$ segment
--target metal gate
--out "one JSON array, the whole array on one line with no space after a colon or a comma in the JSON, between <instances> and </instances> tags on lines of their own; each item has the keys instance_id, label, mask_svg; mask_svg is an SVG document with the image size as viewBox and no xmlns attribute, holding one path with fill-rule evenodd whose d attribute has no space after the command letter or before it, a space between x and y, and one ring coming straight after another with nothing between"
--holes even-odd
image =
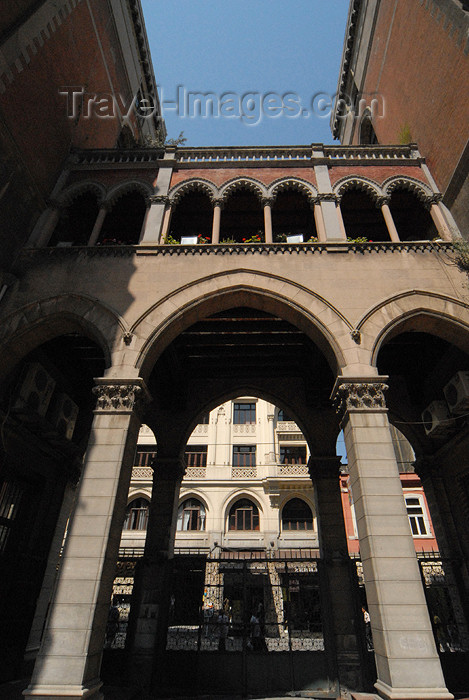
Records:
<instances>
[{"instance_id":1,"label":"metal gate","mask_svg":"<svg viewBox=\"0 0 469 700\"><path fill-rule=\"evenodd\" d=\"M312 550L301 550L295 556L267 558L265 552L222 552L217 558L175 557L171 593L167 639L156 680L159 693L175 695L222 694L274 694L290 691L309 690L332 696L336 691L331 635L327 625L327 603L323 584L322 563Z\"/></svg>"}]
</instances>

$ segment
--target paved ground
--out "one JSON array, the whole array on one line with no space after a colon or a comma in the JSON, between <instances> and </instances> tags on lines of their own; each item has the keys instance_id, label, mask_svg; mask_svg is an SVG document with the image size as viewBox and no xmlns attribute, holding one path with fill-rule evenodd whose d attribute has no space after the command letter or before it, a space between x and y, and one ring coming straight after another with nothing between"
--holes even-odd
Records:
<instances>
[{"instance_id":1,"label":"paved ground","mask_svg":"<svg viewBox=\"0 0 469 700\"><path fill-rule=\"evenodd\" d=\"M29 683L28 679L16 681L0 685L0 700L24 700L22 693ZM105 700L151 700L151 698L142 698L138 691L122 688L104 686L103 690ZM199 696L196 700L243 700L241 695L233 696L212 696ZM377 695L365 693L353 693L351 697L355 700L380 700ZM249 698L256 698L256 700L283 700L294 697L305 697L302 695L292 693L287 695L275 698L261 698L258 696L249 696ZM188 697L168 698L158 698L158 700L194 700L194 697ZM456 695L457 700L469 700L469 698Z\"/></svg>"}]
</instances>

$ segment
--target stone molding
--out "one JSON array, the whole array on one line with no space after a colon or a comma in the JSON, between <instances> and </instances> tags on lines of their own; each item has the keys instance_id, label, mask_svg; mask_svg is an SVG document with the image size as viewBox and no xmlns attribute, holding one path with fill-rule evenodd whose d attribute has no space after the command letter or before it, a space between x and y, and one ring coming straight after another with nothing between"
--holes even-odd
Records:
<instances>
[{"instance_id":1,"label":"stone molding","mask_svg":"<svg viewBox=\"0 0 469 700\"><path fill-rule=\"evenodd\" d=\"M165 205L172 204L168 195L150 195L149 200L151 205L156 204L161 204Z\"/></svg>"},{"instance_id":2,"label":"stone molding","mask_svg":"<svg viewBox=\"0 0 469 700\"><path fill-rule=\"evenodd\" d=\"M397 253L406 252L452 252L454 248L452 242L416 241L404 241L394 242L390 241L359 243L355 243L341 240L337 243L331 242L320 242L295 244L291 243L255 243L251 244L241 243L226 243L199 245L175 245L163 244L147 245L143 244L133 245L117 245L24 248L20 254L20 258L26 259L41 255L67 258L82 255L89 257L130 257L134 255L215 255L226 254L235 255L259 252L277 254L294 253L315 254L323 254L327 252L341 253L390 252Z\"/></svg>"},{"instance_id":3,"label":"stone molding","mask_svg":"<svg viewBox=\"0 0 469 700\"><path fill-rule=\"evenodd\" d=\"M133 412L142 410L146 403L150 403L151 397L142 379L126 380L114 380L103 378L95 379L96 385L91 391L97 398L95 412L96 414L109 413L132 414Z\"/></svg>"},{"instance_id":4,"label":"stone molding","mask_svg":"<svg viewBox=\"0 0 469 700\"><path fill-rule=\"evenodd\" d=\"M384 392L388 389L388 385L385 383L388 378L387 376L381 376L367 378L339 377L336 381L331 397L334 406L341 419L350 411L380 411L387 410L385 401Z\"/></svg>"}]
</instances>

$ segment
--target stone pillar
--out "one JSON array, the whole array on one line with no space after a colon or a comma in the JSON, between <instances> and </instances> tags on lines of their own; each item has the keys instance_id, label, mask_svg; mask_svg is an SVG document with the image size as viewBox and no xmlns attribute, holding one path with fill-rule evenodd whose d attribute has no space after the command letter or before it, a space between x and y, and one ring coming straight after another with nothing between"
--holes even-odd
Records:
<instances>
[{"instance_id":1,"label":"stone pillar","mask_svg":"<svg viewBox=\"0 0 469 700\"><path fill-rule=\"evenodd\" d=\"M264 213L264 221L265 243L273 243L272 217L271 207L272 203L272 198L268 197L262 198L262 202Z\"/></svg>"},{"instance_id":2,"label":"stone pillar","mask_svg":"<svg viewBox=\"0 0 469 700\"><path fill-rule=\"evenodd\" d=\"M346 241L347 236L345 231L339 203L335 194L324 194L320 196L320 203L326 236L326 242L332 241L337 242Z\"/></svg>"},{"instance_id":3,"label":"stone pillar","mask_svg":"<svg viewBox=\"0 0 469 700\"><path fill-rule=\"evenodd\" d=\"M327 585L332 631L337 661L338 680L342 691L365 690L366 681L365 677L366 661L363 654L364 647L359 638L360 634L358 596L356 574L353 570L353 564L349 558L341 497L339 475L340 457L310 457L308 467L314 486L318 518L318 529L321 559L324 563L327 576Z\"/></svg>"},{"instance_id":4,"label":"stone pillar","mask_svg":"<svg viewBox=\"0 0 469 700\"><path fill-rule=\"evenodd\" d=\"M114 577L136 442L140 423L137 406L149 397L141 379L123 380L98 379L94 390L98 398L76 506L69 529L60 572L43 640L29 687L22 693L29 698L63 699L92 697L101 700L100 665Z\"/></svg>"},{"instance_id":5,"label":"stone pillar","mask_svg":"<svg viewBox=\"0 0 469 700\"><path fill-rule=\"evenodd\" d=\"M314 214L315 223L317 232L318 242L326 242L326 234L324 222L320 202L316 200L312 202Z\"/></svg>"},{"instance_id":6,"label":"stone pillar","mask_svg":"<svg viewBox=\"0 0 469 700\"><path fill-rule=\"evenodd\" d=\"M166 211L166 207L169 202L167 195L154 195L150 197L150 208L145 218L145 222L143 235L140 240L140 244L145 245L154 245L158 244L163 233L163 221Z\"/></svg>"},{"instance_id":7,"label":"stone pillar","mask_svg":"<svg viewBox=\"0 0 469 700\"><path fill-rule=\"evenodd\" d=\"M76 485L69 482L66 485L62 503L50 549L40 594L37 601L35 613L26 649L26 657L35 655L38 650L40 645L45 621L57 575L57 565L59 561L60 552L63 542L68 519L71 513L76 493Z\"/></svg>"},{"instance_id":8,"label":"stone pillar","mask_svg":"<svg viewBox=\"0 0 469 700\"><path fill-rule=\"evenodd\" d=\"M469 611L469 573L466 560L460 544L461 534L454 524L452 503L448 495L442 474L445 470L445 465L431 455L417 458L415 465L415 470L422 482L441 556L444 561L445 580L447 585L462 647L469 650L469 635L468 631Z\"/></svg>"},{"instance_id":9,"label":"stone pillar","mask_svg":"<svg viewBox=\"0 0 469 700\"><path fill-rule=\"evenodd\" d=\"M220 233L221 211L223 202L219 198L213 200L213 214L212 237L211 244L218 244L219 242Z\"/></svg>"},{"instance_id":10,"label":"stone pillar","mask_svg":"<svg viewBox=\"0 0 469 700\"><path fill-rule=\"evenodd\" d=\"M109 207L108 203L102 203L97 216L94 226L87 244L89 246L95 246L99 238Z\"/></svg>"},{"instance_id":11,"label":"stone pillar","mask_svg":"<svg viewBox=\"0 0 469 700\"><path fill-rule=\"evenodd\" d=\"M43 226L42 230L37 239L35 243L35 247L44 247L48 244L57 225L60 218L60 214L61 210L57 204L52 204L48 211L47 218Z\"/></svg>"},{"instance_id":12,"label":"stone pillar","mask_svg":"<svg viewBox=\"0 0 469 700\"><path fill-rule=\"evenodd\" d=\"M154 477L144 556L140 562L136 575L129 627L130 669L130 679L141 688L150 689L153 675L158 673L158 664L165 647L171 589L170 589L178 504L179 491L185 468L182 459L157 458L154 464Z\"/></svg>"},{"instance_id":13,"label":"stone pillar","mask_svg":"<svg viewBox=\"0 0 469 700\"><path fill-rule=\"evenodd\" d=\"M377 199L377 207L381 209L391 241L396 242L400 242L400 238L393 219L389 206L389 198L385 197Z\"/></svg>"},{"instance_id":14,"label":"stone pillar","mask_svg":"<svg viewBox=\"0 0 469 700\"><path fill-rule=\"evenodd\" d=\"M452 235L449 227L445 219L442 209L441 209L439 200L431 202L430 207L430 213L440 236L444 240L448 241L452 241Z\"/></svg>"},{"instance_id":15,"label":"stone pillar","mask_svg":"<svg viewBox=\"0 0 469 700\"><path fill-rule=\"evenodd\" d=\"M162 228L161 233L160 244L164 244L167 236L169 235L170 225L173 207L171 203L169 203L165 210L163 220Z\"/></svg>"},{"instance_id":16,"label":"stone pillar","mask_svg":"<svg viewBox=\"0 0 469 700\"><path fill-rule=\"evenodd\" d=\"M374 644L377 675L375 686L381 696L390 699L448 699L453 698L446 688L434 639L407 514L385 406L386 377L373 376L365 378L339 377L334 388L334 395L342 421L349 464L350 482L354 501L362 562Z\"/></svg>"}]
</instances>

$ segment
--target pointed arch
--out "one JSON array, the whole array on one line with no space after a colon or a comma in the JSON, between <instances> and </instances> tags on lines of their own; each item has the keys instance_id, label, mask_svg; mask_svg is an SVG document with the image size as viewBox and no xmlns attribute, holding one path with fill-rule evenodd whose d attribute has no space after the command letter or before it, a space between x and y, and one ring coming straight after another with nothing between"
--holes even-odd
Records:
<instances>
[{"instance_id":1,"label":"pointed arch","mask_svg":"<svg viewBox=\"0 0 469 700\"><path fill-rule=\"evenodd\" d=\"M390 196L395 190L402 189L412 193L423 203L427 203L435 198L435 193L433 193L429 186L417 179L409 176L393 176L386 179L382 184L382 189L385 196Z\"/></svg>"},{"instance_id":2,"label":"pointed arch","mask_svg":"<svg viewBox=\"0 0 469 700\"><path fill-rule=\"evenodd\" d=\"M106 198L106 188L100 183L93 181L86 181L73 184L61 192L57 198L57 203L62 207L68 207L80 196L86 193L93 193L96 197L98 204L101 204Z\"/></svg>"},{"instance_id":3,"label":"pointed arch","mask_svg":"<svg viewBox=\"0 0 469 700\"><path fill-rule=\"evenodd\" d=\"M110 207L114 206L119 199L125 195L130 193L137 192L141 194L144 198L146 203L148 204L149 197L154 194L154 189L150 184L144 181L135 179L136 180L130 180L115 186L108 192L105 202Z\"/></svg>"}]
</instances>

